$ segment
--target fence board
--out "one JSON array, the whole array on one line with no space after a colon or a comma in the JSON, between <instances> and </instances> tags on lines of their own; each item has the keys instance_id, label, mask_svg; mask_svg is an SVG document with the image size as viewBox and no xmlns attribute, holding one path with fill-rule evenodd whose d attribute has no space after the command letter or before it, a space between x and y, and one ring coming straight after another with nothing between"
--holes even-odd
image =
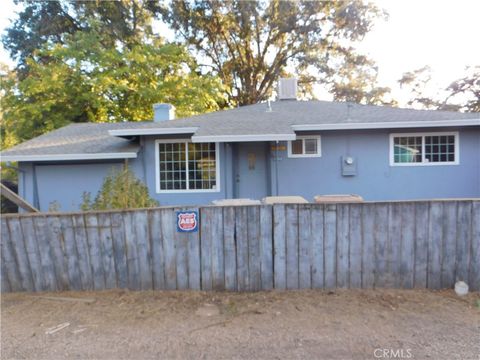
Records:
<instances>
[{"instance_id":1,"label":"fence board","mask_svg":"<svg viewBox=\"0 0 480 360\"><path fill-rule=\"evenodd\" d=\"M95 290L101 290L105 289L105 279L103 261L103 256L100 242L100 238L98 222L97 215L94 213L88 213L84 216L86 228L88 252L92 269L93 285Z\"/></svg>"},{"instance_id":2,"label":"fence board","mask_svg":"<svg viewBox=\"0 0 480 360\"><path fill-rule=\"evenodd\" d=\"M165 281L165 285L167 290L173 290L177 289L176 260L175 246L176 218L176 212L172 209L162 209L161 212L162 241L164 253L164 261Z\"/></svg>"},{"instance_id":3,"label":"fence board","mask_svg":"<svg viewBox=\"0 0 480 360\"><path fill-rule=\"evenodd\" d=\"M349 228L349 288L361 288L362 282L362 248L363 244L362 235L362 209L361 205L351 203L349 217L350 217Z\"/></svg>"},{"instance_id":4,"label":"fence board","mask_svg":"<svg viewBox=\"0 0 480 360\"><path fill-rule=\"evenodd\" d=\"M57 282L57 290L68 290L69 288L68 268L67 257L65 251L65 240L63 236L61 220L59 216L53 216L49 215L47 218L48 229L47 232L49 241L51 248L51 252L55 269L56 278Z\"/></svg>"},{"instance_id":5,"label":"fence board","mask_svg":"<svg viewBox=\"0 0 480 360\"><path fill-rule=\"evenodd\" d=\"M114 258L113 241L111 218L109 213L100 213L96 216L98 217L99 233L99 238L100 246L102 254L101 262L104 270L105 284L105 289L111 289L116 287L116 276Z\"/></svg>"},{"instance_id":6,"label":"fence board","mask_svg":"<svg viewBox=\"0 0 480 360\"><path fill-rule=\"evenodd\" d=\"M427 286L428 253L429 225L429 203L423 202L415 204L415 246L414 251L415 255L414 272L414 288L426 288Z\"/></svg>"},{"instance_id":7,"label":"fence board","mask_svg":"<svg viewBox=\"0 0 480 360\"><path fill-rule=\"evenodd\" d=\"M111 220L112 238L112 242L114 257L115 268L117 287L122 288L128 288L128 273L127 256L125 240L125 228L123 216L123 213L116 212L111 214Z\"/></svg>"},{"instance_id":8,"label":"fence board","mask_svg":"<svg viewBox=\"0 0 480 360\"><path fill-rule=\"evenodd\" d=\"M23 290L21 274L20 274L15 258L14 250L12 246L12 240L6 219L2 217L1 222L1 253L2 269L1 267L2 275L2 292L15 291L21 291Z\"/></svg>"},{"instance_id":9,"label":"fence board","mask_svg":"<svg viewBox=\"0 0 480 360\"><path fill-rule=\"evenodd\" d=\"M375 212L375 204L364 204L362 210L362 236L363 242L361 258L362 260L362 281L361 288L373 288L375 283Z\"/></svg>"},{"instance_id":10,"label":"fence board","mask_svg":"<svg viewBox=\"0 0 480 360\"><path fill-rule=\"evenodd\" d=\"M223 207L223 217L224 251L225 275L225 289L231 291L237 290L236 275L237 264L236 263L235 233L235 207Z\"/></svg>"},{"instance_id":11,"label":"fence board","mask_svg":"<svg viewBox=\"0 0 480 360\"><path fill-rule=\"evenodd\" d=\"M473 291L480 288L480 200L450 200L437 201L348 204L296 204L231 207L207 207L198 209L200 216L200 232L182 233L176 231L176 210L192 210L181 208L142 209L127 211L2 216L1 241L1 291L33 291L75 289L82 290L110 288L157 289L251 290L351 287L451 288L456 280L465 280Z\"/></svg>"},{"instance_id":12,"label":"fence board","mask_svg":"<svg viewBox=\"0 0 480 360\"><path fill-rule=\"evenodd\" d=\"M286 220L285 224L286 228L286 283L287 289L299 289L299 257L298 248L299 244L298 239L299 226L298 213L298 206L290 204L285 205L285 212Z\"/></svg>"},{"instance_id":13,"label":"fence board","mask_svg":"<svg viewBox=\"0 0 480 360\"><path fill-rule=\"evenodd\" d=\"M286 289L287 285L286 281L287 277L286 268L286 235L285 228L286 224L285 211L285 205L274 205L273 207L274 229L273 233L274 249L273 258L274 256L274 289Z\"/></svg>"},{"instance_id":14,"label":"fence board","mask_svg":"<svg viewBox=\"0 0 480 360\"><path fill-rule=\"evenodd\" d=\"M335 288L336 284L336 240L337 236L336 231L337 213L337 209L336 205L329 204L325 206L325 210L324 235L324 254L325 284L325 288Z\"/></svg>"},{"instance_id":15,"label":"fence board","mask_svg":"<svg viewBox=\"0 0 480 360\"><path fill-rule=\"evenodd\" d=\"M472 214L471 212L472 225L471 229L472 233L471 250L469 278L469 283L472 289L473 290L480 291L480 201L475 201L472 205Z\"/></svg>"},{"instance_id":16,"label":"fence board","mask_svg":"<svg viewBox=\"0 0 480 360\"><path fill-rule=\"evenodd\" d=\"M337 250L336 273L337 283L336 281L336 286L340 288L344 288L348 287L349 267L349 204L338 204L337 207Z\"/></svg>"},{"instance_id":17,"label":"fence board","mask_svg":"<svg viewBox=\"0 0 480 360\"><path fill-rule=\"evenodd\" d=\"M470 202L458 202L458 210L456 220L457 233L456 244L456 249L452 252L456 253L456 269L455 280L460 280L468 283L468 271L470 262L471 248L472 247L471 242L474 238L472 238L472 203ZM476 238L479 243L480 241L480 236Z\"/></svg>"},{"instance_id":18,"label":"fence board","mask_svg":"<svg viewBox=\"0 0 480 360\"><path fill-rule=\"evenodd\" d=\"M162 228L161 223L162 215L161 210L155 209L151 211L150 224L150 232L151 246L152 274L153 288L157 290L166 290L165 282L164 259L164 254L162 238Z\"/></svg>"},{"instance_id":19,"label":"fence board","mask_svg":"<svg viewBox=\"0 0 480 360\"><path fill-rule=\"evenodd\" d=\"M273 250L272 242L273 232L273 224L272 222L273 210L271 206L262 206L260 209L260 255L261 277L261 290L269 290L273 289L273 258L272 254Z\"/></svg>"},{"instance_id":20,"label":"fence board","mask_svg":"<svg viewBox=\"0 0 480 360\"><path fill-rule=\"evenodd\" d=\"M145 290L152 289L152 278L151 255L149 232L149 213L146 211L139 210L132 213L133 217L137 250L139 275L140 281L140 288Z\"/></svg>"},{"instance_id":21,"label":"fence board","mask_svg":"<svg viewBox=\"0 0 480 360\"><path fill-rule=\"evenodd\" d=\"M456 244L457 236L456 232L457 228L457 202L452 202L443 204L443 240L442 244L441 283L440 287L447 288L451 286L451 284L455 282L456 252ZM468 251L466 256L468 260Z\"/></svg>"},{"instance_id":22,"label":"fence board","mask_svg":"<svg viewBox=\"0 0 480 360\"><path fill-rule=\"evenodd\" d=\"M324 209L323 205L319 206L315 206L311 208L311 227L312 247L311 270L311 284L313 289L323 289L325 285L324 278Z\"/></svg>"},{"instance_id":23,"label":"fence board","mask_svg":"<svg viewBox=\"0 0 480 360\"><path fill-rule=\"evenodd\" d=\"M247 207L238 207L235 209L236 215L235 231L236 237L236 247L237 255L236 259L237 267L237 282L238 290L244 291L249 289L248 248L248 224Z\"/></svg>"},{"instance_id":24,"label":"fence board","mask_svg":"<svg viewBox=\"0 0 480 360\"><path fill-rule=\"evenodd\" d=\"M311 278L313 250L311 227L311 215L310 206L306 205L299 205L298 210L298 220L299 224L298 233L298 238L299 246L298 244L299 257L298 261L299 265L299 289L308 289L312 287L312 278Z\"/></svg>"},{"instance_id":25,"label":"fence board","mask_svg":"<svg viewBox=\"0 0 480 360\"><path fill-rule=\"evenodd\" d=\"M437 202L432 202L430 206L429 231L428 258L427 287L431 289L439 289L441 285L441 269L442 253L443 231L443 203Z\"/></svg>"}]
</instances>

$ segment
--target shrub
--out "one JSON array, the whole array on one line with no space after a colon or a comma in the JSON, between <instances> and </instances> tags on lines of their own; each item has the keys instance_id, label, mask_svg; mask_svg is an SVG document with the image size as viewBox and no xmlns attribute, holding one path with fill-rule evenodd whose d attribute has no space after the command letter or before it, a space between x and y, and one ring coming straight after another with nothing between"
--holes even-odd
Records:
<instances>
[{"instance_id":1,"label":"shrub","mask_svg":"<svg viewBox=\"0 0 480 360\"><path fill-rule=\"evenodd\" d=\"M142 181L138 179L128 167L124 167L121 171L113 169L110 174L106 176L101 188L92 202L90 192L84 192L83 197L83 201L81 205L81 210L85 211L90 210L99 210L118 209L154 207L159 205L157 201L151 198L147 187Z\"/></svg>"}]
</instances>

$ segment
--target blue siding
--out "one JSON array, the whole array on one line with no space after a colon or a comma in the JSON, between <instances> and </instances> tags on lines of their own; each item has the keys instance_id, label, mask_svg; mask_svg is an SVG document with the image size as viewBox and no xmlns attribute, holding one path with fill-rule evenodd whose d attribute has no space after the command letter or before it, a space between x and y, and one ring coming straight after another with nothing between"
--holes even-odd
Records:
<instances>
[{"instance_id":1,"label":"blue siding","mask_svg":"<svg viewBox=\"0 0 480 360\"><path fill-rule=\"evenodd\" d=\"M460 165L430 166L415 166L393 167L389 165L389 134L393 131L383 130L357 132L349 131L331 131L321 133L321 144L322 156L318 158L288 158L286 150L278 151L277 161L269 146L264 147L270 162L267 166L267 191L274 195L301 195L311 202L316 194L360 194L366 201L480 197L480 128L459 129L460 157ZM23 172L19 174L19 194L43 211L48 210L50 204L55 201L59 203L62 211L78 210L82 200L83 191L91 191L92 197L96 195L104 178L112 167L119 167L123 162L109 163L76 163L49 165L22 163L19 166ZM138 153L138 158L129 160L130 167L140 179L146 183L152 196L162 205L195 205L208 204L217 199L232 198L237 191L235 170L246 168L248 154L244 151L236 151L242 144L219 144L220 188L218 192L156 194L155 155L155 137L146 137L141 140L142 150ZM350 177L342 176L341 167L341 157L346 155L355 157L357 162L357 174ZM258 184L265 184L265 179L258 178ZM278 145L286 147L286 142ZM240 181L246 177L239 175ZM407 130L394 132L411 132Z\"/></svg>"}]
</instances>

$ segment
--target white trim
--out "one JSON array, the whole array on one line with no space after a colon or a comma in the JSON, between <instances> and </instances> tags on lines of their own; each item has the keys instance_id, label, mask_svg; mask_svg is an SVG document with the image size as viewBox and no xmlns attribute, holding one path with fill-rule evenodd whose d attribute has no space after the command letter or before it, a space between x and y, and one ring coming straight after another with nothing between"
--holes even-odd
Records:
<instances>
[{"instance_id":1,"label":"white trim","mask_svg":"<svg viewBox=\"0 0 480 360\"><path fill-rule=\"evenodd\" d=\"M418 121L386 122L362 123L350 123L328 124L314 124L292 125L292 129L295 131L307 131L330 130L368 129L376 129L399 128L412 128L435 127L467 126L476 125L480 126L480 119L462 119L460 120L448 120L426 121Z\"/></svg>"},{"instance_id":2,"label":"white trim","mask_svg":"<svg viewBox=\"0 0 480 360\"><path fill-rule=\"evenodd\" d=\"M291 158L304 158L321 157L322 152L321 149L321 136L319 135L307 135L305 136L297 136L296 140L302 140L302 154L293 154L292 151L292 141L288 141L288 157ZM316 154L305 154L305 143L304 139L316 139L317 141L317 147L318 153Z\"/></svg>"},{"instance_id":3,"label":"white trim","mask_svg":"<svg viewBox=\"0 0 480 360\"><path fill-rule=\"evenodd\" d=\"M110 130L108 131L109 135L114 136L126 136L149 135L157 135L188 134L195 133L199 127L183 127L181 128L159 128L137 129L128 129Z\"/></svg>"},{"instance_id":4,"label":"white trim","mask_svg":"<svg viewBox=\"0 0 480 360\"><path fill-rule=\"evenodd\" d=\"M113 159L136 158L138 153L130 152L119 152L117 153L102 153L80 154L61 154L39 155L6 155L4 156L0 154L0 161L4 162L8 161L15 162L40 161L67 160L85 160L108 159Z\"/></svg>"},{"instance_id":5,"label":"white trim","mask_svg":"<svg viewBox=\"0 0 480 360\"><path fill-rule=\"evenodd\" d=\"M171 194L176 193L176 194L199 193L215 193L221 191L220 186L220 167L219 144L217 141L215 144L215 154L216 176L216 180L215 189L197 189L193 190L185 189L163 190L160 189L160 180L159 157L159 148L158 144L163 143L182 143L186 144L186 161L188 165L188 148L187 144L193 141L182 139L155 139L155 186L157 194ZM187 167L186 182L187 186L189 186L188 169Z\"/></svg>"},{"instance_id":6,"label":"white trim","mask_svg":"<svg viewBox=\"0 0 480 360\"><path fill-rule=\"evenodd\" d=\"M460 165L460 156L459 152L460 146L459 132L413 132L409 133L391 133L389 136L389 162L390 166L396 167L411 166L435 166L456 165ZM452 162L425 162L425 142L424 140L425 136L444 136L446 135L455 136L454 150L455 160ZM422 137L422 162L414 163L394 163L394 137L416 137Z\"/></svg>"},{"instance_id":7,"label":"white trim","mask_svg":"<svg viewBox=\"0 0 480 360\"><path fill-rule=\"evenodd\" d=\"M250 135L216 135L196 136L192 136L192 143L218 142L246 142L269 141L287 141L296 139L296 135L294 133L290 134L272 134Z\"/></svg>"}]
</instances>

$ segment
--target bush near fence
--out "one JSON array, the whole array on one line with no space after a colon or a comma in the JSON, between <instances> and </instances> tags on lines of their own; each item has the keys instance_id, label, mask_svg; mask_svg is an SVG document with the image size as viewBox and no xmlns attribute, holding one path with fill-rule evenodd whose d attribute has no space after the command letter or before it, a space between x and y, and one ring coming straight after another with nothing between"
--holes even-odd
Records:
<instances>
[{"instance_id":1,"label":"bush near fence","mask_svg":"<svg viewBox=\"0 0 480 360\"><path fill-rule=\"evenodd\" d=\"M6 215L1 217L1 291L100 290L114 288L173 290L177 289L251 291L277 289L309 289L393 287L398 288L451 288L457 280L464 280L474 290L480 290L480 200L474 200L376 203L259 205L232 207L163 208L117 211L53 214ZM183 233L176 230L176 213L180 210L198 210L200 219L199 232Z\"/></svg>"}]
</instances>

